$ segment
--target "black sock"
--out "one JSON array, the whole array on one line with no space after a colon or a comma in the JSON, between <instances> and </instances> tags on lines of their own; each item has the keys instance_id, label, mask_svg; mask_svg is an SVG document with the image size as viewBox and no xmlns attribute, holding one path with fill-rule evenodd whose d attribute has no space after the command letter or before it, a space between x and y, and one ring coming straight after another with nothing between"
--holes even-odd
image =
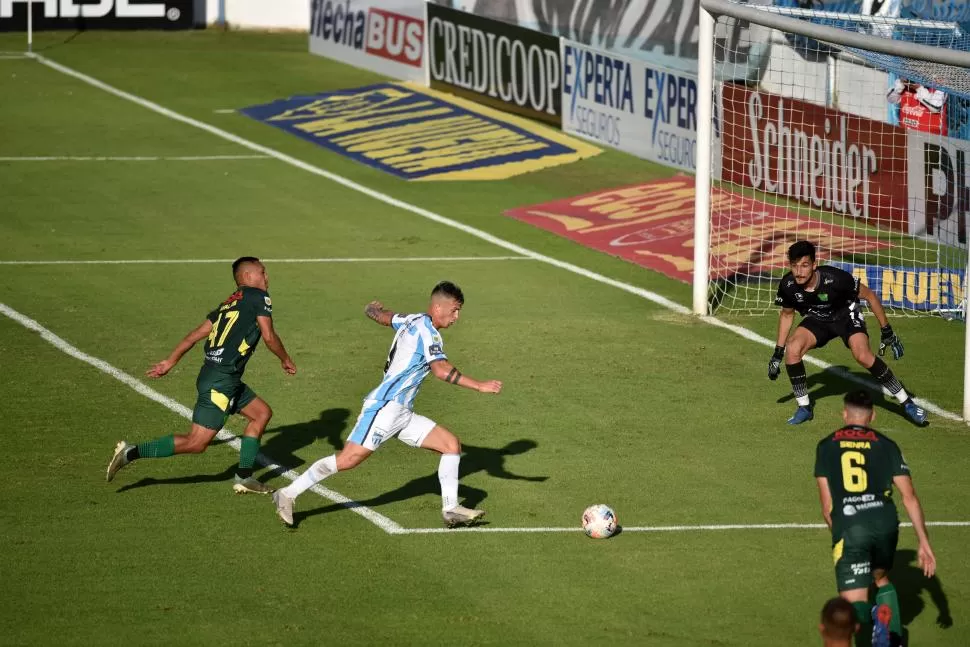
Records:
<instances>
[{"instance_id":1,"label":"black sock","mask_svg":"<svg viewBox=\"0 0 970 647\"><path fill-rule=\"evenodd\" d=\"M792 389L796 398L808 396L807 377L803 361L799 361L794 364L786 364L786 370L792 385Z\"/></svg>"},{"instance_id":2,"label":"black sock","mask_svg":"<svg viewBox=\"0 0 970 647\"><path fill-rule=\"evenodd\" d=\"M141 458L139 450L137 445L128 449L126 455L126 459L130 462L137 459Z\"/></svg>"},{"instance_id":3,"label":"black sock","mask_svg":"<svg viewBox=\"0 0 970 647\"><path fill-rule=\"evenodd\" d=\"M248 478L253 474L253 468L240 468L242 467L236 469L236 475L243 479Z\"/></svg>"},{"instance_id":4,"label":"black sock","mask_svg":"<svg viewBox=\"0 0 970 647\"><path fill-rule=\"evenodd\" d=\"M876 357L874 363L868 370L879 383L894 395L903 390L903 386L885 362L881 358Z\"/></svg>"}]
</instances>

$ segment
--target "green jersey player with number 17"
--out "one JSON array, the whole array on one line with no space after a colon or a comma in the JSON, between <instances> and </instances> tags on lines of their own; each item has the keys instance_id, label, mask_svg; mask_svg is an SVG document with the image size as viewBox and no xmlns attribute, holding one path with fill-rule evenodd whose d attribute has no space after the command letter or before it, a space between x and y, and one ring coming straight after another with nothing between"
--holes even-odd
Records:
<instances>
[{"instance_id":1,"label":"green jersey player with number 17","mask_svg":"<svg viewBox=\"0 0 970 647\"><path fill-rule=\"evenodd\" d=\"M234 492L267 494L273 491L252 476L254 464L259 448L259 441L272 415L271 408L242 381L244 370L260 339L280 359L283 371L291 375L296 373L296 368L273 327L271 300L267 291L269 282L264 266L256 257L241 257L231 265L237 289L208 315L206 319L180 342L166 359L154 365L147 373L148 377L159 378L167 374L188 350L204 338L204 362L197 379L198 395L192 418L190 434L169 435L136 445L119 442L107 470L107 480L111 481L120 469L136 459L169 457L175 454L200 453L204 451L232 413L240 413L249 420L241 439L240 460L233 484Z\"/></svg>"},{"instance_id":2,"label":"green jersey player with number 17","mask_svg":"<svg viewBox=\"0 0 970 647\"><path fill-rule=\"evenodd\" d=\"M926 424L926 413L909 395L891 370L881 358L888 347L897 361L903 356L903 345L889 324L879 297L850 273L831 266L818 266L815 245L808 241L798 241L789 247L788 254L791 270L780 280L775 303L781 307L776 348L769 362L768 377L773 380L777 379L783 358L798 407L787 423L794 425L809 421L814 417L803 358L812 348L820 348L833 339L840 338L858 364L864 368L903 405L906 416L919 426ZM865 299L881 327L879 358L872 353L867 330L859 301ZM796 309L803 317L795 331L790 333Z\"/></svg>"}]
</instances>

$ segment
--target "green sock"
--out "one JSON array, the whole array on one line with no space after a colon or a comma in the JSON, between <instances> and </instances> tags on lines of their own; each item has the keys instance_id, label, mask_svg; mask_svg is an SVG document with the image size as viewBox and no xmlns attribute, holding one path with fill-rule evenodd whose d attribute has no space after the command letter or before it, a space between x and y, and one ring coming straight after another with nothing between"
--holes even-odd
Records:
<instances>
[{"instance_id":1,"label":"green sock","mask_svg":"<svg viewBox=\"0 0 970 647\"><path fill-rule=\"evenodd\" d=\"M872 624L871 613L871 605L867 602L858 601L860 602L853 602L852 605L855 610L857 622L861 625L866 626Z\"/></svg>"},{"instance_id":2,"label":"green sock","mask_svg":"<svg viewBox=\"0 0 970 647\"><path fill-rule=\"evenodd\" d=\"M876 606L884 604L888 606L892 613L889 627L891 633L902 634L901 621L898 598L896 590L891 582L885 586L878 588L876 595Z\"/></svg>"},{"instance_id":3,"label":"green sock","mask_svg":"<svg viewBox=\"0 0 970 647\"><path fill-rule=\"evenodd\" d=\"M175 443L173 435L168 435L144 443L140 443L137 447L140 458L161 458L173 456L175 452Z\"/></svg>"},{"instance_id":4,"label":"green sock","mask_svg":"<svg viewBox=\"0 0 970 647\"><path fill-rule=\"evenodd\" d=\"M259 438L247 436L242 436L241 440L240 457L239 466L236 473L241 477L246 478L252 475L253 468L259 449Z\"/></svg>"}]
</instances>

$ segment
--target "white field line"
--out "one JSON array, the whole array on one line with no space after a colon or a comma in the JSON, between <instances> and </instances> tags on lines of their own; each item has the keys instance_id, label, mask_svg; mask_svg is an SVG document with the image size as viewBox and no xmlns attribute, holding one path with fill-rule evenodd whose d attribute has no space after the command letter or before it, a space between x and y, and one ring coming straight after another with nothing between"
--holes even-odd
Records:
<instances>
[{"instance_id":1,"label":"white field line","mask_svg":"<svg viewBox=\"0 0 970 647\"><path fill-rule=\"evenodd\" d=\"M800 523L779 523L775 524L732 524L653 526L620 526L622 533L635 532L684 532L746 530L776 530L827 529L826 524ZM484 526L478 526L459 528L418 528L404 529L394 534L428 534L451 533L557 533L582 532L582 528L578 525L573 527L508 527L504 528ZM948 527L970 527L970 521L925 522L927 526ZM906 522L900 526L911 527L912 523Z\"/></svg>"},{"instance_id":2,"label":"white field line","mask_svg":"<svg viewBox=\"0 0 970 647\"><path fill-rule=\"evenodd\" d=\"M475 257L414 257L384 258L317 258L295 259L279 259L263 258L263 262L272 264L281 263L388 263L411 262L450 262L495 261L534 260L525 256L495 256ZM138 264L216 264L231 263L236 259L132 259L130 260L78 260L20 261L16 260L0 261L0 265L113 265Z\"/></svg>"},{"instance_id":3,"label":"white field line","mask_svg":"<svg viewBox=\"0 0 970 647\"><path fill-rule=\"evenodd\" d=\"M132 162L155 161L222 161L270 159L269 155L211 155L207 156L14 156L0 157L0 162L40 162L57 161L86 162L90 161L99 162Z\"/></svg>"},{"instance_id":4,"label":"white field line","mask_svg":"<svg viewBox=\"0 0 970 647\"><path fill-rule=\"evenodd\" d=\"M100 359L84 353L35 321L0 302L0 312L28 329L36 332L46 341L68 355L88 364L128 386L140 394L162 405L171 411L189 420L192 416L192 411L183 405L145 385L138 380ZM488 533L548 533L581 531L581 527L537 527L505 528L484 526L465 528L415 528L407 529L381 514L334 491L316 484L310 490L331 501L340 504L365 518L389 534ZM825 524L784 523L780 524L723 524L664 526L621 526L623 532L668 532L744 530L805 529L825 529ZM241 443L239 438L224 428L216 435L235 450L239 452ZM280 471L284 469L261 453L257 457L258 463L271 470ZM956 521L927 522L927 526L969 527L970 522ZM280 475L292 482L300 475L295 470L287 470ZM901 526L912 526L909 522Z\"/></svg>"},{"instance_id":5,"label":"white field line","mask_svg":"<svg viewBox=\"0 0 970 647\"><path fill-rule=\"evenodd\" d=\"M690 309L659 294L591 271L582 267L547 256L502 239L487 232L398 199L286 154L251 141L219 128L173 111L153 102L129 93L39 55L31 54L41 64L176 121L189 125L324 178L390 205L464 232L520 255L526 256L640 297L682 315L693 315ZM744 338L774 349L775 340L770 340L748 329L723 322L713 317L702 316L701 321L733 332ZM874 388L881 388L875 382L857 377L843 369L833 369L831 364L807 355L804 361L826 370L830 369L845 379ZM938 416L957 421L964 420L961 416L919 397L917 402L926 410Z\"/></svg>"},{"instance_id":6,"label":"white field line","mask_svg":"<svg viewBox=\"0 0 970 647\"><path fill-rule=\"evenodd\" d=\"M18 53L12 53L0 52L0 60L8 60L25 59L29 57L24 53L16 54Z\"/></svg>"},{"instance_id":7,"label":"white field line","mask_svg":"<svg viewBox=\"0 0 970 647\"><path fill-rule=\"evenodd\" d=\"M35 321L0 302L0 312L25 327L40 334L43 339L66 354L90 365L128 386L140 394L162 405L171 411L189 420L192 418L192 410L147 386L138 380L100 359L84 353ZM403 529L400 525L373 510L350 499L335 491L323 487L318 484L312 487L312 491L333 502L340 504L363 517L389 534L399 534ZM280 470L284 478L293 481L300 475L293 470L286 470L264 455L259 453L256 460L262 465L272 470ZM239 438L225 429L221 429L217 436L239 452L241 443Z\"/></svg>"}]
</instances>

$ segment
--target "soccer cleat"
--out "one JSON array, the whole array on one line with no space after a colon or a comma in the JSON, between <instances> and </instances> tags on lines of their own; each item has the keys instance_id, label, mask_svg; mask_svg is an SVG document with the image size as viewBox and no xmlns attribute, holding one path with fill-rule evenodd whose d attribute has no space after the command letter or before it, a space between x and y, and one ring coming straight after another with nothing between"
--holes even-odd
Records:
<instances>
[{"instance_id":1,"label":"soccer cleat","mask_svg":"<svg viewBox=\"0 0 970 647\"><path fill-rule=\"evenodd\" d=\"M273 493L272 497L278 517L288 526L292 527L294 525L293 514L293 509L294 499L287 496L279 489Z\"/></svg>"},{"instance_id":2,"label":"soccer cleat","mask_svg":"<svg viewBox=\"0 0 970 647\"><path fill-rule=\"evenodd\" d=\"M455 508L442 512L444 522L447 527L452 528L460 525L464 525L479 519L484 516L485 511L476 509L470 509L463 506L456 506Z\"/></svg>"},{"instance_id":3,"label":"soccer cleat","mask_svg":"<svg viewBox=\"0 0 970 647\"><path fill-rule=\"evenodd\" d=\"M274 492L274 489L267 486L263 483L252 477L243 478L235 474L233 489L238 494L252 493L259 494L270 494Z\"/></svg>"},{"instance_id":4,"label":"soccer cleat","mask_svg":"<svg viewBox=\"0 0 970 647\"><path fill-rule=\"evenodd\" d=\"M907 417L916 424L921 426L927 423L927 416L925 410L916 404L914 400L910 398L904 404L904 410Z\"/></svg>"},{"instance_id":5,"label":"soccer cleat","mask_svg":"<svg viewBox=\"0 0 970 647\"><path fill-rule=\"evenodd\" d=\"M810 406L798 406L794 414L788 419L787 423L790 425L797 425L812 420L814 416L812 407Z\"/></svg>"},{"instance_id":6,"label":"soccer cleat","mask_svg":"<svg viewBox=\"0 0 970 647\"><path fill-rule=\"evenodd\" d=\"M892 616L892 609L887 605L884 604L872 606L871 615L873 621L872 640L872 647L891 647L891 635L889 626Z\"/></svg>"},{"instance_id":7,"label":"soccer cleat","mask_svg":"<svg viewBox=\"0 0 970 647\"><path fill-rule=\"evenodd\" d=\"M130 462L127 457L128 450L134 447L122 440L117 443L112 457L107 468L106 477L106 482L111 482L118 471Z\"/></svg>"}]
</instances>

